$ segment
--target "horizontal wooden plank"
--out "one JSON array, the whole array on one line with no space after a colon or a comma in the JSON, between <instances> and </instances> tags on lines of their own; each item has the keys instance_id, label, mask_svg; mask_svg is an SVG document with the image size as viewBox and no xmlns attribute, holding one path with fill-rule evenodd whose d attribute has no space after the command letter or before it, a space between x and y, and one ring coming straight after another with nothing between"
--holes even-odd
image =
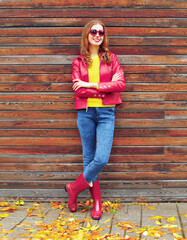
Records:
<instances>
[{"instance_id":1,"label":"horizontal wooden plank","mask_svg":"<svg viewBox=\"0 0 187 240\"><path fill-rule=\"evenodd\" d=\"M87 23L93 19L93 18L56 18L57 17L49 18L21 18L17 17L19 18L9 18L8 22L6 18L1 18L0 21L1 26L6 27L60 27L82 27ZM106 27L117 26L117 27L121 26L125 27L134 26L140 26L161 27L187 27L187 19L185 18L139 18L133 17L133 19L131 18L124 18L126 17L118 18L119 17L111 18L106 18L104 17L99 19L104 22L106 26Z\"/></svg>"},{"instance_id":2,"label":"horizontal wooden plank","mask_svg":"<svg viewBox=\"0 0 187 240\"><path fill-rule=\"evenodd\" d=\"M43 163L48 164L46 163L55 164L83 164L83 162L82 155L0 155L0 163L14 163L19 164L23 163L32 164L38 163L41 164ZM109 163L116 163L114 164L121 163L145 163L143 164L150 163L186 163L186 155L174 155L148 155L150 154L144 155L115 155L111 154L109 161Z\"/></svg>"},{"instance_id":3,"label":"horizontal wooden plank","mask_svg":"<svg viewBox=\"0 0 187 240\"><path fill-rule=\"evenodd\" d=\"M149 172L143 171L145 172L113 172L115 173L101 172L99 175L99 179L102 181L118 181L116 180L124 181L135 180L133 181L140 180L163 180L186 180L186 172L160 172L162 173L156 172ZM59 180L68 182L72 180L75 180L80 173L80 172L73 173L49 172L23 172L25 171L17 173L15 172L4 172L0 172L0 177L1 181L13 180L16 181L23 181L27 178L27 181L51 181L49 180L56 181L54 180L61 181Z\"/></svg>"},{"instance_id":4,"label":"horizontal wooden plank","mask_svg":"<svg viewBox=\"0 0 187 240\"><path fill-rule=\"evenodd\" d=\"M45 121L37 120L35 121L0 121L0 128L3 129L51 129L49 128L57 129L61 129L72 128L72 129L77 127L76 120L67 120L69 121L63 120L65 121L57 120L51 120Z\"/></svg>"},{"instance_id":5,"label":"horizontal wooden plank","mask_svg":"<svg viewBox=\"0 0 187 240\"><path fill-rule=\"evenodd\" d=\"M63 75L58 73L56 74L31 74L28 73L24 74L0 74L0 77L1 83L33 83L63 83L61 82L68 83L72 83L72 79L71 74L72 73L66 74L63 73ZM168 74L163 74L155 73L157 74L144 73L146 74L138 73L132 74L126 73L126 69L124 69L125 73L125 76L127 83L179 83L187 83L187 74L181 74L183 73L178 74L166 73Z\"/></svg>"},{"instance_id":6,"label":"horizontal wooden plank","mask_svg":"<svg viewBox=\"0 0 187 240\"><path fill-rule=\"evenodd\" d=\"M187 4L186 4L185 0L180 1L178 0L177 1L169 0L166 2L161 1L163 0L156 1L152 0L146 3L136 0L129 2L118 0L113 0L109 2L107 1L91 1L81 0L81 7L87 8L88 7L126 7L137 8L135 7L142 8L153 8L151 7L158 8L187 8ZM62 8L71 7L80 7L80 3L79 3L75 0L73 0L70 2L55 0L41 0L37 2L33 0L26 0L22 1L20 0L16 0L12 6L12 0L6 0L1 3L0 4L1 8L9 8L7 7L14 8L43 8L64 7Z\"/></svg>"},{"instance_id":7,"label":"horizontal wooden plank","mask_svg":"<svg viewBox=\"0 0 187 240\"><path fill-rule=\"evenodd\" d=\"M77 128L76 120L50 120L46 121L44 120L22 121L2 121L4 120L0 121L0 128L3 129L63 129L70 128L72 129ZM122 129L135 128L139 129L144 128L186 128L187 126L187 121L182 119L183 120L167 119L166 120L160 119L143 120L139 119L135 120L136 119L125 120L127 119L121 120L117 119L115 123L116 128Z\"/></svg>"},{"instance_id":8,"label":"horizontal wooden plank","mask_svg":"<svg viewBox=\"0 0 187 240\"><path fill-rule=\"evenodd\" d=\"M64 36L62 37L58 36L58 37L53 36L49 37L23 37L25 38L13 36L15 37L1 37L0 35L0 46L12 46L10 45L19 46L58 46L58 45L62 47L67 45L72 47L73 46L79 46L81 41L80 36L79 36L73 37L75 36L68 37ZM123 37L119 36L109 36L109 47L112 46L166 46L187 46L187 42L185 37L179 37L175 36L167 38L163 37L156 37L158 36L152 37L148 36L144 37L140 37L136 36L131 37L125 36L127 37ZM112 21L116 20L113 17ZM134 20L130 19L131 23ZM15 17L14 20L15 22Z\"/></svg>"},{"instance_id":9,"label":"horizontal wooden plank","mask_svg":"<svg viewBox=\"0 0 187 240\"><path fill-rule=\"evenodd\" d=\"M80 135L78 131L78 129L44 129L46 130L40 129L25 129L27 130L21 129L7 129L3 130L0 130L0 136L3 137L80 137ZM185 129L178 129L180 128L172 129L157 129L120 129L116 128L114 132L114 137L118 138L119 137L186 137L187 135L187 130Z\"/></svg>"},{"instance_id":10,"label":"horizontal wooden plank","mask_svg":"<svg viewBox=\"0 0 187 240\"><path fill-rule=\"evenodd\" d=\"M167 188L186 188L187 184L186 180L174 181L160 180L154 181L148 180L150 181L119 181L121 182L115 181L100 181L100 185L101 189L152 189L160 189L164 187ZM8 182L2 181L4 182L0 182L0 189L5 189L3 188L12 189L34 189L32 188L39 189L63 189L66 183L67 182L61 181L52 181L48 182L44 181L16 181L10 182L9 180Z\"/></svg>"},{"instance_id":11,"label":"horizontal wooden plank","mask_svg":"<svg viewBox=\"0 0 187 240\"><path fill-rule=\"evenodd\" d=\"M37 74L46 73L55 73L59 74L59 73L63 74L72 73L72 66L70 65L62 65L58 64L60 65L1 65L0 69L0 73L7 74L7 73L14 74L18 74L23 73L21 74L26 74L39 73ZM163 73L167 74L166 73L170 74L175 73L181 73L179 74L187 73L187 66L185 65L122 65L123 70L127 73L159 73L157 74Z\"/></svg>"},{"instance_id":12,"label":"horizontal wooden plank","mask_svg":"<svg viewBox=\"0 0 187 240\"><path fill-rule=\"evenodd\" d=\"M186 92L180 93L181 92L176 92L168 93L169 91L165 90L167 91L163 93L158 92L154 93L150 93L138 92L139 93L133 92L134 93L125 92L120 94L123 101L148 101L146 102L153 101L186 101L187 99L187 94ZM1 99L1 95L0 97Z\"/></svg>"},{"instance_id":13,"label":"horizontal wooden plank","mask_svg":"<svg viewBox=\"0 0 187 240\"><path fill-rule=\"evenodd\" d=\"M13 92L11 93L18 92L61 92L63 96L64 92L69 101L72 97L73 102L74 101L73 97L75 97L75 95L72 89L72 83L49 83L27 84L2 84L4 83L0 84L0 91L5 93L8 92ZM126 86L124 94L121 94L123 98L123 100L127 101L132 99L128 99L129 94L126 95L126 92L185 92L187 88L187 84L185 83L178 84L170 83L151 84L145 83L127 83ZM154 97L154 93L150 93L153 95L145 95L148 97L148 96L152 96L152 100L151 98L150 101L154 101ZM167 100L171 100L173 99L170 97L172 99L169 99L169 95L170 96L175 96L173 94L171 95L167 94L166 96ZM163 100L164 99L159 99L164 95L160 95L160 97L157 101L159 100ZM184 93L184 100L183 98L184 102L186 98L185 99L186 94ZM177 99L174 97L174 100L181 100L181 98ZM70 92L73 93L70 98ZM157 97L158 95L159 94L155 94ZM12 94L9 98L13 96ZM178 93L175 95L180 94ZM180 95L177 96L181 96L181 93ZM134 94L137 95L136 93Z\"/></svg>"},{"instance_id":14,"label":"horizontal wooden plank","mask_svg":"<svg viewBox=\"0 0 187 240\"><path fill-rule=\"evenodd\" d=\"M178 155L182 154L187 155L187 147L185 146L182 146L178 147L166 147L165 150L165 154L177 154L175 155L180 154Z\"/></svg>"},{"instance_id":15,"label":"horizontal wooden plank","mask_svg":"<svg viewBox=\"0 0 187 240\"><path fill-rule=\"evenodd\" d=\"M23 147L6 147L0 146L0 150L1 154L33 154L31 155L38 154L36 155L41 154L41 155L46 154L72 154L81 154L82 152L82 148L78 146L70 147L56 147L52 146L30 147L31 146ZM164 147L148 147L150 146L144 147L115 147L115 145L112 149L111 154L115 154L119 155L123 154L124 155L130 155L134 154L143 155L157 154L159 155L164 153Z\"/></svg>"},{"instance_id":16,"label":"horizontal wooden plank","mask_svg":"<svg viewBox=\"0 0 187 240\"><path fill-rule=\"evenodd\" d=\"M167 101L171 101L169 100L174 101L181 101L185 100L186 102L187 98L187 93L185 92L183 93L175 93L177 94L173 93L167 93L166 96L165 100Z\"/></svg>"},{"instance_id":17,"label":"horizontal wooden plank","mask_svg":"<svg viewBox=\"0 0 187 240\"><path fill-rule=\"evenodd\" d=\"M79 55L80 51L78 46L71 46L71 48L68 47L70 46L62 46L58 45L60 46L8 46L4 46L0 47L0 54L1 56L12 55L12 56L17 55ZM115 53L118 55L186 55L187 51L185 46L140 46L136 45L138 46L112 46L110 47L110 51Z\"/></svg>"},{"instance_id":18,"label":"horizontal wooden plank","mask_svg":"<svg viewBox=\"0 0 187 240\"><path fill-rule=\"evenodd\" d=\"M102 201L110 201L114 202L117 200L129 203L130 202L141 202L142 199L148 202L174 202L187 201L186 192L184 192L184 188L179 188L177 194L175 192L176 188L170 189L165 188L161 190L159 189L154 189L150 191L150 189L146 190L145 189L137 191L133 189L129 189L123 190L119 189L114 191L115 190L102 190ZM33 189L19 190L15 189L14 191L1 189L0 193L3 199L10 200L18 198L22 198L25 202L28 201L51 202L49 201L58 202L68 202L67 194L64 190L58 189L48 190L50 189L39 189L41 190ZM79 195L79 201L84 201L88 196L88 192L86 191Z\"/></svg>"},{"instance_id":19,"label":"horizontal wooden plank","mask_svg":"<svg viewBox=\"0 0 187 240\"><path fill-rule=\"evenodd\" d=\"M180 91L185 92L187 89L187 84L175 84L171 83L167 84L168 83L158 84L152 84L141 83L137 84L131 84L133 85L127 84L127 90L125 91L144 91L155 92L160 91L165 92Z\"/></svg>"},{"instance_id":20,"label":"horizontal wooden plank","mask_svg":"<svg viewBox=\"0 0 187 240\"><path fill-rule=\"evenodd\" d=\"M1 31L1 37L16 37L20 36L25 37L41 36L45 37L54 36L81 36L82 30L82 28L78 27L75 28L71 27L43 27L39 28L35 27L30 27L28 28L2 28ZM187 34L187 29L185 28L180 28L180 32L178 28L174 28L152 27L108 27L108 32L109 36L163 36L176 36L185 37ZM0 14L2 13L1 12L5 10L0 10ZM10 15L14 12L13 11L12 9ZM24 12L28 13L24 9ZM69 14L69 11L67 11L67 14ZM78 12L73 10L73 11L77 13ZM20 12L18 11L16 10L16 12ZM57 11L56 9L55 12Z\"/></svg>"},{"instance_id":21,"label":"horizontal wooden plank","mask_svg":"<svg viewBox=\"0 0 187 240\"><path fill-rule=\"evenodd\" d=\"M167 188L162 188L162 190L158 189L139 189L136 191L133 189L128 189L124 190L118 189L114 191L113 189L107 190L102 189L102 200L115 202L117 200L129 203L130 202L141 202L142 199L148 202L174 202L187 201L186 193L183 188L179 188L176 195L176 188L169 189ZM10 200L18 198L22 198L25 202L28 201L51 202L49 201L58 202L68 202L67 194L64 190L58 189L38 189L33 189L27 189L23 190L13 189L9 190L1 189L0 193L3 199ZM84 191L86 192L79 194L79 201L84 201L88 196L88 191Z\"/></svg>"},{"instance_id":22,"label":"horizontal wooden plank","mask_svg":"<svg viewBox=\"0 0 187 240\"><path fill-rule=\"evenodd\" d=\"M21 17L26 18L41 18L45 17L52 18L78 18L87 18L102 18L103 16L107 18L116 18L114 17L123 18L135 18L133 17L143 18L186 18L187 14L185 9L177 9L178 7L175 9L154 9L156 8L150 9L136 9L132 9L124 8L123 4L122 8L116 9L116 5L115 8L110 8L92 9L94 8L86 9L77 8L75 12L75 9L68 9L68 11L65 9L26 9L28 10L22 9L16 9L12 8L8 9L0 9L0 16L3 18L8 18L12 17L17 18ZM178 6L180 6L181 1L177 1ZM173 0L169 0L173 2L175 1ZM153 0L151 1L154 2ZM185 5L186 7L186 2Z\"/></svg>"},{"instance_id":23,"label":"horizontal wooden plank","mask_svg":"<svg viewBox=\"0 0 187 240\"><path fill-rule=\"evenodd\" d=\"M52 137L48 138L44 137L40 138L11 138L7 138L3 137L5 138L0 138L0 146L60 146L64 147L69 146L81 146L81 140L80 138L68 137L60 137L56 138ZM113 146L180 146L187 145L187 137L134 137L127 137L125 138L115 137L113 141Z\"/></svg>"},{"instance_id":24,"label":"horizontal wooden plank","mask_svg":"<svg viewBox=\"0 0 187 240\"><path fill-rule=\"evenodd\" d=\"M64 55L60 56L59 55L55 56L50 56L52 55L46 56L45 55L39 56L29 55L27 56L1 56L0 59L0 65L8 65L13 64L20 65L18 64L25 65L30 65L34 64L45 65L51 64L49 65L62 64L72 64L72 62L75 58L75 56L68 56ZM178 56L172 55L173 56L168 55L167 57L164 55L158 55L160 56L154 55L133 55L127 56L129 55L123 56L125 55L119 55L118 57L119 63L127 65L131 64L148 65L154 65L152 64L162 65L166 64L171 65L186 65L187 63L187 55L176 55Z\"/></svg>"},{"instance_id":25,"label":"horizontal wooden plank","mask_svg":"<svg viewBox=\"0 0 187 240\"><path fill-rule=\"evenodd\" d=\"M123 64L127 65L130 64L136 64L149 65L156 64L161 65L165 64L172 65L183 65L187 64L187 56L183 55L176 55L178 56L172 55L173 56L167 55L169 56L161 55L157 56L153 55L132 55L128 56L120 55L118 57L120 63Z\"/></svg>"},{"instance_id":26,"label":"horizontal wooden plank","mask_svg":"<svg viewBox=\"0 0 187 240\"><path fill-rule=\"evenodd\" d=\"M78 131L78 129L59 129L49 130L31 129L25 130L21 129L17 129L13 130L0 130L0 136L3 137L63 137L80 137L80 135ZM179 135L180 137L180 133L178 133L177 136ZM181 135L184 136L184 134ZM138 133L137 134L138 136Z\"/></svg>"},{"instance_id":27,"label":"horizontal wooden plank","mask_svg":"<svg viewBox=\"0 0 187 240\"><path fill-rule=\"evenodd\" d=\"M60 119L58 120L67 119L76 119L78 113L74 112L70 112L54 111L0 111L0 119L3 120L7 119L8 120L20 120L31 119L51 119L49 120L56 119ZM162 111L154 112L156 111L150 112L120 112L116 110L116 119L164 119L164 112ZM177 116L177 110L175 114L173 112L173 115L175 115L174 119L178 117L182 116L181 119L186 119L186 112L184 111L179 111L179 113ZM168 119L172 119L172 117L168 117Z\"/></svg>"},{"instance_id":28,"label":"horizontal wooden plank","mask_svg":"<svg viewBox=\"0 0 187 240\"><path fill-rule=\"evenodd\" d=\"M111 163L106 165L102 172L144 172L146 168L146 172L153 172L153 174L156 172L161 172L159 173L166 172L187 172L187 164L169 163L147 163L145 166L145 163L139 164L134 163L112 164ZM11 163L13 164L0 164L1 173L2 172L18 172L16 171L25 172L63 172L79 172L83 171L83 165L81 164L27 164L15 164Z\"/></svg>"},{"instance_id":29,"label":"horizontal wooden plank","mask_svg":"<svg viewBox=\"0 0 187 240\"><path fill-rule=\"evenodd\" d=\"M72 88L72 83L46 83L26 84L2 84L4 83L0 84L0 91L3 92L72 92L74 95ZM185 83L181 84L167 83L153 84L139 83L133 84L127 83L126 86L125 92L154 92L185 92L187 88L187 84ZM121 94L127 102L127 99L125 94ZM184 96L184 101L185 99L185 94Z\"/></svg>"},{"instance_id":30,"label":"horizontal wooden plank","mask_svg":"<svg viewBox=\"0 0 187 240\"><path fill-rule=\"evenodd\" d=\"M74 92L68 93L70 92L56 93L37 93L33 94L32 92L30 93L9 93L3 93L5 94L0 93L0 102L21 102L70 102L75 101L75 94Z\"/></svg>"},{"instance_id":31,"label":"horizontal wooden plank","mask_svg":"<svg viewBox=\"0 0 187 240\"><path fill-rule=\"evenodd\" d=\"M58 93L58 91L56 94L52 93L39 93L41 94L35 93L36 94L30 93L6 93L0 94L0 102L36 102L37 105L37 102L70 102L75 101L75 93L73 92L69 93L69 92ZM174 92L170 93L166 92L155 92L151 93L139 92L122 92L124 93L120 93L120 95L123 101L134 101L147 102L160 101L158 102L165 101L186 101L187 99L187 93L183 92Z\"/></svg>"},{"instance_id":32,"label":"horizontal wooden plank","mask_svg":"<svg viewBox=\"0 0 187 240\"><path fill-rule=\"evenodd\" d=\"M159 111L164 110L184 110L186 109L186 105L185 101L183 102L124 102L120 105L118 107L119 110L123 110L123 111L127 110L131 110L130 109L134 111L140 110L144 111L145 109L148 110L155 110Z\"/></svg>"},{"instance_id":33,"label":"horizontal wooden plank","mask_svg":"<svg viewBox=\"0 0 187 240\"><path fill-rule=\"evenodd\" d=\"M60 74L68 73L72 73L72 66L70 65L16 65L4 65L0 67L0 72L3 73L25 73L23 74L32 73L62 73Z\"/></svg>"},{"instance_id":34,"label":"horizontal wooden plank","mask_svg":"<svg viewBox=\"0 0 187 240\"><path fill-rule=\"evenodd\" d=\"M187 72L187 68L186 65L127 65L123 66L122 64L122 67L126 74L127 73L160 73L170 73L168 74L176 73L180 73L182 74Z\"/></svg>"},{"instance_id":35,"label":"horizontal wooden plank","mask_svg":"<svg viewBox=\"0 0 187 240\"><path fill-rule=\"evenodd\" d=\"M30 110L32 111L0 111L0 118L1 120L5 119L10 120L15 120L36 119L50 119L48 120L56 119L63 120L61 119L68 120L66 119L72 120L70 119L75 120L77 116L77 112L75 111L64 112L62 111L36 111ZM149 113L146 115L156 119L158 118L159 114L158 115L153 113L149 115ZM140 115L139 119L140 118L143 118L143 114L147 114L146 113L142 113L142 117L141 117L141 114L139 114ZM123 116L123 115L119 113L119 116ZM136 112L135 114L134 112L134 116L136 116ZM133 117L133 112L132 115ZM138 116L138 112L137 114Z\"/></svg>"},{"instance_id":36,"label":"horizontal wooden plank","mask_svg":"<svg viewBox=\"0 0 187 240\"><path fill-rule=\"evenodd\" d=\"M165 111L165 118L168 119L186 119L187 117L187 111Z\"/></svg>"},{"instance_id":37,"label":"horizontal wooden plank","mask_svg":"<svg viewBox=\"0 0 187 240\"><path fill-rule=\"evenodd\" d=\"M141 74L142 73L132 74L126 73L125 69L124 68L125 76L127 83L147 83L184 83L186 82L187 84L187 74L171 74L173 73L159 74L160 73L154 74L149 73ZM0 76L1 78L1 74Z\"/></svg>"},{"instance_id":38,"label":"horizontal wooden plank","mask_svg":"<svg viewBox=\"0 0 187 240\"><path fill-rule=\"evenodd\" d=\"M116 120L116 127L121 128L135 127L138 128L153 128L151 127L158 128L185 128L187 125L187 124L186 120L159 120L161 119L153 120L135 120L133 119L129 121L127 120Z\"/></svg>"},{"instance_id":39,"label":"horizontal wooden plank","mask_svg":"<svg viewBox=\"0 0 187 240\"><path fill-rule=\"evenodd\" d=\"M5 189L3 188L12 189L34 189L32 188L39 189L63 189L66 183L61 181L52 181L48 182L44 181L39 181L35 182L30 181L24 182L26 181L17 181L12 182L8 181L9 182L0 182L0 189ZM161 188L163 182L159 181L131 181L133 182L125 181L121 182L113 181L114 182L106 181L102 181L104 182L100 182L101 189L127 189L131 188L136 189L142 189L140 188L149 189L153 189ZM187 185L185 181L180 181L180 188L182 188L186 186ZM169 182L169 186L174 187L178 184L175 183L171 184Z\"/></svg>"},{"instance_id":40,"label":"horizontal wooden plank","mask_svg":"<svg viewBox=\"0 0 187 240\"><path fill-rule=\"evenodd\" d=\"M24 47L18 46L14 46L6 47L4 46L0 48L0 54L1 56L5 55L78 55L80 54L80 50L78 46L71 46L71 48L68 46L22 46ZM182 48L183 50L183 47L179 47L180 49Z\"/></svg>"},{"instance_id":41,"label":"horizontal wooden plank","mask_svg":"<svg viewBox=\"0 0 187 240\"><path fill-rule=\"evenodd\" d=\"M47 92L73 92L72 87L72 83L66 84L68 83L45 83L39 84L36 83L32 84L0 84L0 91L3 92L44 92L42 91ZM39 69L39 65L37 68Z\"/></svg>"},{"instance_id":42,"label":"horizontal wooden plank","mask_svg":"<svg viewBox=\"0 0 187 240\"><path fill-rule=\"evenodd\" d=\"M7 129L9 130L0 130L1 137L63 137L79 137L78 129L61 129L55 130L51 129L47 130L38 129L31 130L33 129L24 130L14 129L16 130L11 130ZM148 136L151 137L179 137L185 137L186 136L187 130L183 129L182 130L178 129L165 130L139 129L115 129L114 134L115 137L131 137L135 136L140 137L144 137Z\"/></svg>"},{"instance_id":43,"label":"horizontal wooden plank","mask_svg":"<svg viewBox=\"0 0 187 240\"><path fill-rule=\"evenodd\" d=\"M17 111L28 111L32 108L32 111L73 111L74 109L74 102L23 102L2 102L4 103L0 103L0 110L7 111L12 111L10 110ZM152 111L157 110L155 111L178 110L186 110L186 106L187 104L185 101L181 102L166 102L160 101L162 102L124 102L116 108L120 111L124 111L131 110L136 112L137 111L143 111L148 110Z\"/></svg>"},{"instance_id":44,"label":"horizontal wooden plank","mask_svg":"<svg viewBox=\"0 0 187 240\"><path fill-rule=\"evenodd\" d=\"M68 83L66 82L72 83L72 78L71 73L67 74L62 73L64 74L62 75L61 73L55 74L31 74L27 73L25 74L0 74L0 77L1 83L33 83L31 84L36 83ZM184 75L181 81L185 81L186 76ZM178 79L181 79L181 77L178 77ZM177 75L176 78L177 80Z\"/></svg>"}]
</instances>

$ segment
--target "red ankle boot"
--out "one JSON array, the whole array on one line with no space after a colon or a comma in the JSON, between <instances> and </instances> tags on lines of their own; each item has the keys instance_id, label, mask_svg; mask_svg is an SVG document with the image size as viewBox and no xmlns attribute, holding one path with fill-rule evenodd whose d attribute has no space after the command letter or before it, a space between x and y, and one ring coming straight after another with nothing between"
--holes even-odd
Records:
<instances>
[{"instance_id":1,"label":"red ankle boot","mask_svg":"<svg viewBox=\"0 0 187 240\"><path fill-rule=\"evenodd\" d=\"M99 220L101 217L102 211L101 213L102 206L101 197L100 184L98 179L97 181L93 182L93 187L90 188L90 192L93 200L93 209L91 213L92 218L95 220Z\"/></svg>"},{"instance_id":2,"label":"red ankle boot","mask_svg":"<svg viewBox=\"0 0 187 240\"><path fill-rule=\"evenodd\" d=\"M71 212L76 212L77 210L77 198L78 194L86 189L88 189L90 187L83 175L83 173L79 175L75 182L71 183L68 183L65 187L65 191L68 192L69 196L69 198L68 205Z\"/></svg>"}]
</instances>

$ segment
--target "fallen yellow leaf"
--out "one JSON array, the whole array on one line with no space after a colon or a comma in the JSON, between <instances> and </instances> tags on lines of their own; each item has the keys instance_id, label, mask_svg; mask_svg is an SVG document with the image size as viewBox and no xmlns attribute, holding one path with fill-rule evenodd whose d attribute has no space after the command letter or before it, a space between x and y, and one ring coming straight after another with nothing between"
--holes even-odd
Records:
<instances>
[{"instance_id":1,"label":"fallen yellow leaf","mask_svg":"<svg viewBox=\"0 0 187 240\"><path fill-rule=\"evenodd\" d=\"M174 233L172 234L177 238L182 239L183 237L181 235Z\"/></svg>"},{"instance_id":2,"label":"fallen yellow leaf","mask_svg":"<svg viewBox=\"0 0 187 240\"><path fill-rule=\"evenodd\" d=\"M87 226L88 229L91 225L88 221Z\"/></svg>"},{"instance_id":3,"label":"fallen yellow leaf","mask_svg":"<svg viewBox=\"0 0 187 240\"><path fill-rule=\"evenodd\" d=\"M178 220L174 217L169 217L169 219L168 217L166 221L169 223L173 223Z\"/></svg>"},{"instance_id":4,"label":"fallen yellow leaf","mask_svg":"<svg viewBox=\"0 0 187 240\"><path fill-rule=\"evenodd\" d=\"M2 232L5 233L13 233L15 231L11 230L2 229Z\"/></svg>"},{"instance_id":5,"label":"fallen yellow leaf","mask_svg":"<svg viewBox=\"0 0 187 240\"><path fill-rule=\"evenodd\" d=\"M37 224L41 224L45 222L43 221L36 221L33 223Z\"/></svg>"},{"instance_id":6,"label":"fallen yellow leaf","mask_svg":"<svg viewBox=\"0 0 187 240\"><path fill-rule=\"evenodd\" d=\"M166 224L162 226L164 227L162 228L174 228L178 227L178 225L174 225Z\"/></svg>"},{"instance_id":7,"label":"fallen yellow leaf","mask_svg":"<svg viewBox=\"0 0 187 240\"><path fill-rule=\"evenodd\" d=\"M155 216L151 218L148 219L152 220L156 220L157 218L157 220L165 218L161 216Z\"/></svg>"},{"instance_id":8,"label":"fallen yellow leaf","mask_svg":"<svg viewBox=\"0 0 187 240\"><path fill-rule=\"evenodd\" d=\"M9 216L9 214L5 213L4 214L0 214L0 218L4 218Z\"/></svg>"},{"instance_id":9,"label":"fallen yellow leaf","mask_svg":"<svg viewBox=\"0 0 187 240\"><path fill-rule=\"evenodd\" d=\"M32 228L28 228L24 230L31 231L29 232L37 231L37 230Z\"/></svg>"},{"instance_id":10,"label":"fallen yellow leaf","mask_svg":"<svg viewBox=\"0 0 187 240\"><path fill-rule=\"evenodd\" d=\"M155 210L156 206L149 206L146 208L153 210Z\"/></svg>"},{"instance_id":11,"label":"fallen yellow leaf","mask_svg":"<svg viewBox=\"0 0 187 240\"><path fill-rule=\"evenodd\" d=\"M19 227L31 226L31 223L27 222L24 222L19 225L16 226Z\"/></svg>"},{"instance_id":12,"label":"fallen yellow leaf","mask_svg":"<svg viewBox=\"0 0 187 240\"><path fill-rule=\"evenodd\" d=\"M161 225L161 222L160 221L156 221L155 222L157 225Z\"/></svg>"},{"instance_id":13,"label":"fallen yellow leaf","mask_svg":"<svg viewBox=\"0 0 187 240\"><path fill-rule=\"evenodd\" d=\"M103 222L106 223L107 223L112 220L110 219L107 220Z\"/></svg>"},{"instance_id":14,"label":"fallen yellow leaf","mask_svg":"<svg viewBox=\"0 0 187 240\"><path fill-rule=\"evenodd\" d=\"M59 215L69 215L65 212L59 212Z\"/></svg>"}]
</instances>

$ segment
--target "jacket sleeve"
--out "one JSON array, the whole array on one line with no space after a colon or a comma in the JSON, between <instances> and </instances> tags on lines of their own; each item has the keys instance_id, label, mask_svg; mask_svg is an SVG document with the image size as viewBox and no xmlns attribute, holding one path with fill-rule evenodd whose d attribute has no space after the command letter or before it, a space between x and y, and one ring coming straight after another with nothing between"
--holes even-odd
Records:
<instances>
[{"instance_id":1,"label":"jacket sleeve","mask_svg":"<svg viewBox=\"0 0 187 240\"><path fill-rule=\"evenodd\" d=\"M125 89L126 84L123 70L118 60L116 55L114 54L112 54L112 76L117 73L121 73L121 78L119 80L115 81L105 82L99 83L99 90L102 92L123 92Z\"/></svg>"},{"instance_id":2,"label":"jacket sleeve","mask_svg":"<svg viewBox=\"0 0 187 240\"><path fill-rule=\"evenodd\" d=\"M103 98L107 95L105 93L101 92L97 89L91 88L86 88L83 87L79 88L79 89L75 91L76 96L80 97L91 98ZM83 80L81 79L80 70L80 62L79 62L80 60L76 58L73 62L72 65L72 82L74 79L78 79Z\"/></svg>"}]
</instances>

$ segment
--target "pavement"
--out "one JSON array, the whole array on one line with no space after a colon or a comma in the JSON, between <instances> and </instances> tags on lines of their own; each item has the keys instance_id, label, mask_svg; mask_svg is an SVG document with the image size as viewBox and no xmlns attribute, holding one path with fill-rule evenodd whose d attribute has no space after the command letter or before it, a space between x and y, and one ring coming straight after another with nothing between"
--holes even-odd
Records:
<instances>
[{"instance_id":1,"label":"pavement","mask_svg":"<svg viewBox=\"0 0 187 240\"><path fill-rule=\"evenodd\" d=\"M150 240L154 239L171 240L182 240L187 239L187 203L158 203L136 202L129 203L111 202L109 201L103 202L103 213L101 219L96 221L92 220L91 215L92 204L89 199L88 201L79 203L78 210L76 213L71 213L65 203L61 202L6 202L0 201L0 240L45 240L58 240L62 239L67 240L85 240L83 239L89 240L94 239L113 240L117 239L121 240L125 239L132 240Z\"/></svg>"}]
</instances>

